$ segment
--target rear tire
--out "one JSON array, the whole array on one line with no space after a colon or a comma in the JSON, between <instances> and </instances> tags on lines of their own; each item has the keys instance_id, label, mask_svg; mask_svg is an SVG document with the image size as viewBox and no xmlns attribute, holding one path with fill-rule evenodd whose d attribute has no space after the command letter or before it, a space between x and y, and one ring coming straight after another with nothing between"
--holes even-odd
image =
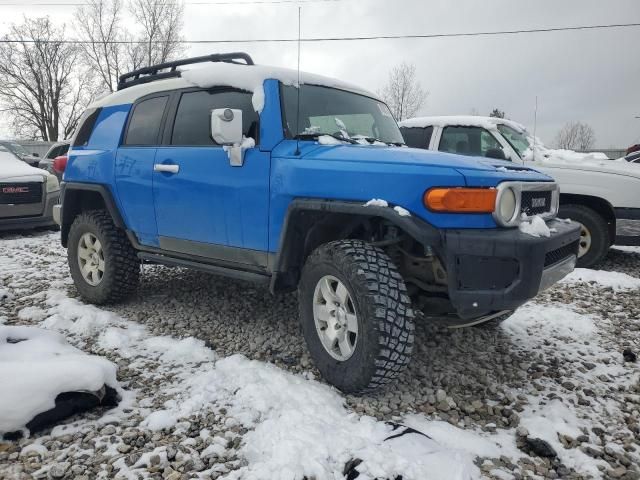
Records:
<instances>
[{"instance_id":1,"label":"rear tire","mask_svg":"<svg viewBox=\"0 0 640 480\"><path fill-rule=\"evenodd\" d=\"M70 228L68 242L68 261L72 278L81 297L90 303L99 304L115 303L133 293L137 287L139 279L140 264L135 252L123 230L117 228L108 212L101 210L85 211L77 216Z\"/></svg>"},{"instance_id":2,"label":"rear tire","mask_svg":"<svg viewBox=\"0 0 640 480\"><path fill-rule=\"evenodd\" d=\"M327 381L346 393L362 393L374 390L396 378L406 367L409 362L414 340L414 315L404 281L389 257L379 248L358 240L343 240L322 245L309 256L303 269L298 289L300 313L302 328L309 351L315 364Z\"/></svg>"},{"instance_id":3,"label":"rear tire","mask_svg":"<svg viewBox=\"0 0 640 480\"><path fill-rule=\"evenodd\" d=\"M590 268L601 262L605 257L612 242L610 237L608 225L605 219L598 213L592 209L583 205L569 204L567 205L561 205L559 211L559 216L563 218L569 218L574 221L581 224L581 232L579 254L577 262L577 267L586 268Z\"/></svg>"}]
</instances>

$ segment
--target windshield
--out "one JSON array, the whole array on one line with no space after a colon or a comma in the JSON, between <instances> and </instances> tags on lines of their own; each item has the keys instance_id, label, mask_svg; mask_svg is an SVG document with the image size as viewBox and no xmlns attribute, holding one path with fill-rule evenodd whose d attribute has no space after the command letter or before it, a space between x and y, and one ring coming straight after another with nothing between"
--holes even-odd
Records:
<instances>
[{"instance_id":1,"label":"windshield","mask_svg":"<svg viewBox=\"0 0 640 480\"><path fill-rule=\"evenodd\" d=\"M387 105L370 97L333 88L310 85L302 85L300 92L300 129L296 124L298 91L296 87L283 85L281 90L284 116L284 127L287 138L294 138L298 136L309 136L330 135L347 138L359 138L374 139L386 143L403 144L404 140L394 119Z\"/></svg>"},{"instance_id":2,"label":"windshield","mask_svg":"<svg viewBox=\"0 0 640 480\"><path fill-rule=\"evenodd\" d=\"M530 146L529 142L525 133L517 130L505 124L498 124L497 128L503 136L516 151L520 157L523 157L525 152Z\"/></svg>"}]
</instances>

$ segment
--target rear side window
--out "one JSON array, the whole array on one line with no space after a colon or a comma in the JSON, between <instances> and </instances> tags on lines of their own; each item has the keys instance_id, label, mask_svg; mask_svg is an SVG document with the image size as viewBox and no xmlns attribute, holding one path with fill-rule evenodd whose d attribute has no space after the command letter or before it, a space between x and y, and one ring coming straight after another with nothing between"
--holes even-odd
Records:
<instances>
[{"instance_id":1,"label":"rear side window","mask_svg":"<svg viewBox=\"0 0 640 480\"><path fill-rule=\"evenodd\" d=\"M162 96L144 100L134 106L134 109L129 122L124 144L129 145L145 146L150 145L157 145L159 141L160 128L164 111L168 100L168 96Z\"/></svg>"},{"instance_id":2,"label":"rear side window","mask_svg":"<svg viewBox=\"0 0 640 480\"><path fill-rule=\"evenodd\" d=\"M258 116L253 107L250 93L235 91L195 91L182 94L177 110L171 140L171 145L198 146L205 146L216 145L210 134L210 112L214 109L224 108L239 109L243 111L243 134L247 137L253 137L257 142Z\"/></svg>"},{"instance_id":3,"label":"rear side window","mask_svg":"<svg viewBox=\"0 0 640 480\"><path fill-rule=\"evenodd\" d=\"M92 110L87 110L82 116L79 122L79 127L76 132L72 145L75 147L80 146L86 146L88 143L98 117L102 109L100 108Z\"/></svg>"},{"instance_id":4,"label":"rear side window","mask_svg":"<svg viewBox=\"0 0 640 480\"><path fill-rule=\"evenodd\" d=\"M428 149L431 139L433 131L432 125L427 127L401 127L400 129L406 143L409 147L425 149Z\"/></svg>"}]
</instances>

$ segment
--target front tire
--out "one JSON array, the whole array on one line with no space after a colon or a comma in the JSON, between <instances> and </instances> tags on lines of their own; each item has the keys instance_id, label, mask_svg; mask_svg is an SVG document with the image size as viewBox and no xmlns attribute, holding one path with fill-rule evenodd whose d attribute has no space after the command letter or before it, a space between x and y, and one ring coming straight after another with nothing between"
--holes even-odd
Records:
<instances>
[{"instance_id":1,"label":"front tire","mask_svg":"<svg viewBox=\"0 0 640 480\"><path fill-rule=\"evenodd\" d=\"M563 218L569 218L581 225L581 230L580 243L577 263L577 267L586 268L590 268L596 265L603 260L606 255L611 244L611 240L607 223L603 217L591 208L581 205L568 204L570 205L561 205L559 211L559 216Z\"/></svg>"},{"instance_id":2,"label":"front tire","mask_svg":"<svg viewBox=\"0 0 640 480\"><path fill-rule=\"evenodd\" d=\"M371 391L388 383L399 375L409 363L414 339L414 315L404 281L389 257L379 248L358 240L343 240L322 245L309 256L303 269L298 290L301 323L307 346L315 364L327 381L346 393L362 393Z\"/></svg>"},{"instance_id":3,"label":"front tire","mask_svg":"<svg viewBox=\"0 0 640 480\"><path fill-rule=\"evenodd\" d=\"M117 302L134 292L138 284L140 265L135 252L124 232L115 226L108 212L100 210L82 212L75 219L70 228L68 242L68 262L73 280L79 293L86 301L96 304L104 304Z\"/></svg>"}]
</instances>

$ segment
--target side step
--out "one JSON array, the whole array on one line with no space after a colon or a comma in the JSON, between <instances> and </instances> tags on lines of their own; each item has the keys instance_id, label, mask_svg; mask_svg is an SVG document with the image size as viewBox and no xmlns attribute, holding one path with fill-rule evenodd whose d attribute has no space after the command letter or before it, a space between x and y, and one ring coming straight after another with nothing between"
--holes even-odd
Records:
<instances>
[{"instance_id":1,"label":"side step","mask_svg":"<svg viewBox=\"0 0 640 480\"><path fill-rule=\"evenodd\" d=\"M514 311L507 310L495 312L479 317L472 319L462 319L456 315L429 316L424 315L423 319L437 325L454 329L474 326L482 324L498 318L504 316L506 317L511 315Z\"/></svg>"},{"instance_id":2,"label":"side step","mask_svg":"<svg viewBox=\"0 0 640 480\"><path fill-rule=\"evenodd\" d=\"M270 278L268 275L250 271L240 270L204 263L147 252L138 252L137 255L141 260L164 265L188 268L226 277L253 282L268 283Z\"/></svg>"}]
</instances>

